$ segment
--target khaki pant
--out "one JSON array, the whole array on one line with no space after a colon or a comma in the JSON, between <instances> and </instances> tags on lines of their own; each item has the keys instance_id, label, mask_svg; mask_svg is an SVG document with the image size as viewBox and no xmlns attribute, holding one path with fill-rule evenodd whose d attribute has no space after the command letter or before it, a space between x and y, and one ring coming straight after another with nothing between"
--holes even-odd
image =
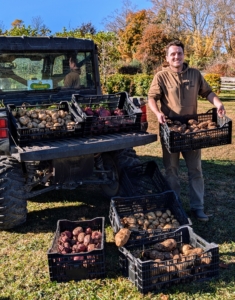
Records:
<instances>
[{"instance_id":1,"label":"khaki pant","mask_svg":"<svg viewBox=\"0 0 235 300\"><path fill-rule=\"evenodd\" d=\"M198 150L194 150L190 151L182 152L182 155L185 160L188 171L189 188L190 204L191 209L204 209L204 182L201 165L201 149ZM178 196L180 196L180 192L179 169L179 163L180 153L169 153L162 142L163 158L163 162L165 169L166 175L166 179L171 189L175 191Z\"/></svg>"}]
</instances>

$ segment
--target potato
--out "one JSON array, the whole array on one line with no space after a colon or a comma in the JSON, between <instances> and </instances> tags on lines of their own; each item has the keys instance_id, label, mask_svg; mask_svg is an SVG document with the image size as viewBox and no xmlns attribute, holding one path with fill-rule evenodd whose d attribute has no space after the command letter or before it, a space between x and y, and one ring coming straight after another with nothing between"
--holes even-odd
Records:
<instances>
[{"instance_id":1,"label":"potato","mask_svg":"<svg viewBox=\"0 0 235 300\"><path fill-rule=\"evenodd\" d=\"M190 119L189 121L188 119L188 124L191 125L195 124L198 125L198 121L197 121L194 119Z\"/></svg>"},{"instance_id":2,"label":"potato","mask_svg":"<svg viewBox=\"0 0 235 300\"><path fill-rule=\"evenodd\" d=\"M161 217L162 216L162 212L160 211L156 211L155 213L157 217Z\"/></svg>"},{"instance_id":3,"label":"potato","mask_svg":"<svg viewBox=\"0 0 235 300\"><path fill-rule=\"evenodd\" d=\"M130 216L126 218L126 222L129 224L136 224L136 220L134 216Z\"/></svg>"},{"instance_id":4,"label":"potato","mask_svg":"<svg viewBox=\"0 0 235 300\"><path fill-rule=\"evenodd\" d=\"M186 256L196 255L201 256L203 252L203 249L199 248L200 247L195 248L188 244L183 244L185 245L182 245L180 250L181 250L182 253Z\"/></svg>"},{"instance_id":5,"label":"potato","mask_svg":"<svg viewBox=\"0 0 235 300\"><path fill-rule=\"evenodd\" d=\"M146 214L146 216L148 219L149 220L155 220L156 219L156 215L152 212L150 212Z\"/></svg>"},{"instance_id":6,"label":"potato","mask_svg":"<svg viewBox=\"0 0 235 300\"><path fill-rule=\"evenodd\" d=\"M34 122L38 124L40 123L40 120L35 118L33 118L32 122Z\"/></svg>"},{"instance_id":7,"label":"potato","mask_svg":"<svg viewBox=\"0 0 235 300\"><path fill-rule=\"evenodd\" d=\"M38 128L45 128L45 124L41 122L41 123L38 124Z\"/></svg>"},{"instance_id":8,"label":"potato","mask_svg":"<svg viewBox=\"0 0 235 300\"><path fill-rule=\"evenodd\" d=\"M39 112L38 115L38 119L43 120L44 120L48 117L47 116L44 112Z\"/></svg>"},{"instance_id":9,"label":"potato","mask_svg":"<svg viewBox=\"0 0 235 300\"><path fill-rule=\"evenodd\" d=\"M78 242L80 243L84 243L85 233L84 232L80 232L77 237Z\"/></svg>"},{"instance_id":10,"label":"potato","mask_svg":"<svg viewBox=\"0 0 235 300\"><path fill-rule=\"evenodd\" d=\"M115 243L117 247L121 247L125 245L129 239L131 232L128 228L121 228L117 234L115 236Z\"/></svg>"},{"instance_id":11,"label":"potato","mask_svg":"<svg viewBox=\"0 0 235 300\"><path fill-rule=\"evenodd\" d=\"M164 260L164 258L165 258L163 253L156 250L152 250L148 252L147 253L147 257L148 257L153 260L157 259Z\"/></svg>"},{"instance_id":12,"label":"potato","mask_svg":"<svg viewBox=\"0 0 235 300\"><path fill-rule=\"evenodd\" d=\"M166 239L165 241L158 243L154 245L154 248L160 251L163 251L168 252L174 250L177 246L177 242L173 239Z\"/></svg>"},{"instance_id":13,"label":"potato","mask_svg":"<svg viewBox=\"0 0 235 300\"><path fill-rule=\"evenodd\" d=\"M53 124L53 127L59 127L63 125L61 124L56 122L56 123Z\"/></svg>"},{"instance_id":14,"label":"potato","mask_svg":"<svg viewBox=\"0 0 235 300\"><path fill-rule=\"evenodd\" d=\"M20 117L25 115L26 111L25 109L21 108L20 107L17 113Z\"/></svg>"},{"instance_id":15,"label":"potato","mask_svg":"<svg viewBox=\"0 0 235 300\"><path fill-rule=\"evenodd\" d=\"M94 240L100 240L102 237L102 233L99 231L93 231L91 235L91 238Z\"/></svg>"},{"instance_id":16,"label":"potato","mask_svg":"<svg viewBox=\"0 0 235 300\"><path fill-rule=\"evenodd\" d=\"M195 255L200 256L202 255L203 251L203 249L199 248L194 248L192 249L191 249L185 252L184 255L189 256Z\"/></svg>"},{"instance_id":17,"label":"potato","mask_svg":"<svg viewBox=\"0 0 235 300\"><path fill-rule=\"evenodd\" d=\"M161 217L164 219L167 219L168 218L168 214L167 213L163 213Z\"/></svg>"},{"instance_id":18,"label":"potato","mask_svg":"<svg viewBox=\"0 0 235 300\"><path fill-rule=\"evenodd\" d=\"M203 255L202 253L200 260L202 264L209 265L210 264L212 259L211 260L211 256L210 258L205 252Z\"/></svg>"},{"instance_id":19,"label":"potato","mask_svg":"<svg viewBox=\"0 0 235 300\"><path fill-rule=\"evenodd\" d=\"M33 128L32 122L29 121L27 124L27 128L30 128L28 129Z\"/></svg>"},{"instance_id":20,"label":"potato","mask_svg":"<svg viewBox=\"0 0 235 300\"><path fill-rule=\"evenodd\" d=\"M191 245L187 244L183 244L182 246L181 244L180 251L180 252L184 254L186 252L189 250L191 250L193 247Z\"/></svg>"},{"instance_id":21,"label":"potato","mask_svg":"<svg viewBox=\"0 0 235 300\"><path fill-rule=\"evenodd\" d=\"M14 117L18 116L17 115L17 111L13 110L11 112Z\"/></svg>"},{"instance_id":22,"label":"potato","mask_svg":"<svg viewBox=\"0 0 235 300\"><path fill-rule=\"evenodd\" d=\"M27 116L23 116L19 118L19 122L23 125L27 125L30 121L30 118Z\"/></svg>"},{"instance_id":23,"label":"potato","mask_svg":"<svg viewBox=\"0 0 235 300\"><path fill-rule=\"evenodd\" d=\"M92 230L89 226L87 229L86 227L85 233L88 234L92 234Z\"/></svg>"},{"instance_id":24,"label":"potato","mask_svg":"<svg viewBox=\"0 0 235 300\"><path fill-rule=\"evenodd\" d=\"M53 119L57 119L59 116L60 115L56 112L52 112L51 115L52 120Z\"/></svg>"},{"instance_id":25,"label":"potato","mask_svg":"<svg viewBox=\"0 0 235 300\"><path fill-rule=\"evenodd\" d=\"M59 110L58 113L59 117L64 118L65 116L65 111L63 110Z\"/></svg>"},{"instance_id":26,"label":"potato","mask_svg":"<svg viewBox=\"0 0 235 300\"><path fill-rule=\"evenodd\" d=\"M87 246L88 246L91 240L91 235L87 234L86 236L85 234L84 241L84 245Z\"/></svg>"},{"instance_id":27,"label":"potato","mask_svg":"<svg viewBox=\"0 0 235 300\"><path fill-rule=\"evenodd\" d=\"M87 248L87 251L91 251L95 249L95 244L89 244Z\"/></svg>"},{"instance_id":28,"label":"potato","mask_svg":"<svg viewBox=\"0 0 235 300\"><path fill-rule=\"evenodd\" d=\"M86 252L87 250L87 246L85 244L81 243L82 244L78 244L77 247L77 251L80 252Z\"/></svg>"},{"instance_id":29,"label":"potato","mask_svg":"<svg viewBox=\"0 0 235 300\"><path fill-rule=\"evenodd\" d=\"M202 129L200 128L206 128L208 125L207 121L203 121L205 122L201 122L198 124L198 128Z\"/></svg>"}]
</instances>

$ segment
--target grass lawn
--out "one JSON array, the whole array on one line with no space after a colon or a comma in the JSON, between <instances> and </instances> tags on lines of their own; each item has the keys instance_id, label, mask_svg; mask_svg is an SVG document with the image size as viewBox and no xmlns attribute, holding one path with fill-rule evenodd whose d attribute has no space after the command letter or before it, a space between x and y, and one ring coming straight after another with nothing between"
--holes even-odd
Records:
<instances>
[{"instance_id":1,"label":"grass lawn","mask_svg":"<svg viewBox=\"0 0 235 300\"><path fill-rule=\"evenodd\" d=\"M113 235L108 216L110 201L104 198L99 188L95 186L83 187L73 191L54 191L28 201L28 213L27 222L19 228L1 232L0 247L0 300L7 300L37 300L41 299L56 300L67 300L73 299L80 300L125 300L129 299L133 300L144 299L176 300L207 299L222 300L235 299L235 228L234 224L235 216L235 144L203 149L202 154L203 171L205 180L205 211L214 214L208 223L200 223L190 215L187 188L187 171L183 160L180 161L182 189L181 199L185 210L193 222L194 232L209 242L213 242L219 245L220 263L219 277L208 281L187 283L173 286L156 294L150 293L144 296L138 292L134 285L126 278L122 276L118 266L118 250L114 243ZM57 220L62 219L74 220L94 218L98 216L105 216L106 244L106 263L107 277L102 280L83 280L79 282L59 283L51 282L48 269L47 252L51 244L56 228ZM155 160L163 174L160 141L151 144L135 148L142 161ZM228 117L235 120L235 100L224 101ZM148 109L149 132L158 133L158 125L156 120ZM204 101L199 101L199 113L204 112L212 108L211 103ZM233 142L235 131L233 123Z\"/></svg>"}]
</instances>

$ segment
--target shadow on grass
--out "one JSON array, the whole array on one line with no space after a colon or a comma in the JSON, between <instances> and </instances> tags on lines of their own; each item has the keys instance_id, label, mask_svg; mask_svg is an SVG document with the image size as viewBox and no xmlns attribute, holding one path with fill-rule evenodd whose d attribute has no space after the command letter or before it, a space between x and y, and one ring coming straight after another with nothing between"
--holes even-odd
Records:
<instances>
[{"instance_id":1,"label":"shadow on grass","mask_svg":"<svg viewBox=\"0 0 235 300\"><path fill-rule=\"evenodd\" d=\"M180 162L181 195L180 197L185 211L191 219L195 232L204 238L209 242L213 242L219 244L235 240L234 222L235 216L235 186L234 182L235 174L235 164L230 161L202 161L203 172L205 181L205 211L213 215L208 222L199 222L190 215L188 188L187 168L183 159ZM90 219L100 216L104 216L107 224L109 224L108 213L109 215L110 200L104 197L101 190L98 186L83 186L75 190L69 191L64 190L60 191L53 191L34 198L30 201L36 206L28 214L26 224L14 231L27 232L54 231L58 219L76 220L82 218ZM161 157L154 158L154 160L164 176L164 171ZM141 156L142 163L153 159L154 157L147 156ZM46 204L42 206L37 207L38 203ZM48 202L48 208L46 205Z\"/></svg>"},{"instance_id":2,"label":"shadow on grass","mask_svg":"<svg viewBox=\"0 0 235 300\"><path fill-rule=\"evenodd\" d=\"M205 205L205 211L209 214L213 214L209 222L201 222L196 220L190 213L188 187L188 178L186 165L184 160L180 158L180 171L181 191L181 195L180 197L185 211L191 219L195 233L199 234L209 242L220 243L235 241L234 218L235 220L235 163L230 161L223 160L209 161L202 161L202 166L205 185L205 195L204 199ZM162 158L157 157L153 160L158 164L160 171L164 174L164 170L162 160ZM152 160L152 157L145 156L141 157L142 161Z\"/></svg>"},{"instance_id":3,"label":"shadow on grass","mask_svg":"<svg viewBox=\"0 0 235 300\"><path fill-rule=\"evenodd\" d=\"M31 200L31 205L35 205L35 209L29 211L26 223L21 227L14 229L14 232L23 233L28 233L55 232L57 221L63 219L67 219L72 221L80 219L91 219L102 216L105 217L105 227L110 226L109 215L110 200L104 197L98 186L82 186L81 188L71 191L54 191L35 198ZM202 223L192 218L193 225L192 226L195 232L209 243L223 244L235 240L234 226L235 212L235 187L234 183L235 173L235 165L228 161L202 161L206 188L205 199L205 206L207 211L212 211L215 215L206 223ZM187 293L193 299L194 295L200 292L202 296L205 294L215 294L218 288L232 285L234 281L232 274L235 274L235 263L228 264L228 269L220 269L220 276L211 280L173 285L166 289L158 292L175 293L178 291ZM107 278L114 279L123 276L119 265L119 252L114 242L107 242L105 246ZM184 161L180 159L180 176L182 184L182 192L181 201L186 212L189 216L189 209L187 187L187 170ZM158 164L160 171L164 174L162 158L156 157L154 160ZM234 262L235 253L231 251L223 254L229 257L230 260ZM144 156L140 158L144 162L154 159L150 156ZM40 203L45 204L41 208Z\"/></svg>"}]
</instances>

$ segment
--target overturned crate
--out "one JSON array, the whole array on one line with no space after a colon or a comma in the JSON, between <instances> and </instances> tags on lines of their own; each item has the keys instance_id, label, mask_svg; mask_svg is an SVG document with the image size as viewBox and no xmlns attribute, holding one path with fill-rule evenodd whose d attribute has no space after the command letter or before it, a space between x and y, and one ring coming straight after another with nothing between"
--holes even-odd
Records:
<instances>
[{"instance_id":1,"label":"overturned crate","mask_svg":"<svg viewBox=\"0 0 235 300\"><path fill-rule=\"evenodd\" d=\"M141 121L142 111L139 107L135 106L133 102L129 98L127 92L120 92L120 93L105 95L87 95L73 94L71 100L72 106L76 113L84 120L83 135L84 137L88 136L104 134L105 133L109 133L135 131L141 131Z\"/></svg>"},{"instance_id":2,"label":"overturned crate","mask_svg":"<svg viewBox=\"0 0 235 300\"><path fill-rule=\"evenodd\" d=\"M72 280L77 281L84 279L104 278L106 274L105 265L105 253L104 246L105 242L104 221L104 217L98 217L91 220L81 221L58 220L56 232L53 240L51 248L47 252L48 259L50 280L60 282L67 282ZM60 234L65 231L73 231L77 227L82 227L84 230L90 227L93 231L97 231L101 232L101 240L99 248L95 248L90 251L82 251L75 253L68 253L62 254L59 250L59 244Z\"/></svg>"},{"instance_id":3,"label":"overturned crate","mask_svg":"<svg viewBox=\"0 0 235 300\"><path fill-rule=\"evenodd\" d=\"M149 292L159 292L163 289L168 288L175 284L186 283L199 280L207 280L219 275L219 249L217 244L209 243L193 232L192 228L188 226L184 226L174 232L165 233L160 235L149 238L144 241L140 239L138 242L124 246L119 248L119 262L123 275L129 279L137 288L141 293L145 294ZM168 256L162 252L164 259L158 259L154 260L150 259L144 259L145 253L150 253L150 251L155 250L156 244L167 240L168 239L174 239L177 244L177 248L180 253L181 248L184 244L188 244L194 248L201 248L201 255L176 256L172 254L173 258L167 259ZM139 240L137 236L135 240Z\"/></svg>"},{"instance_id":4,"label":"overturned crate","mask_svg":"<svg viewBox=\"0 0 235 300\"><path fill-rule=\"evenodd\" d=\"M220 117L218 116L216 107L205 113L174 118L167 119L167 122L164 124L160 124L160 136L163 141L165 146L170 153L174 153L182 151L186 151L199 149L229 144L231 144L232 140L232 120L226 116ZM188 124L194 120L199 123L204 123L213 124L213 126L206 126L198 129L192 127L197 124ZM186 130L184 129L189 125L191 129L187 128ZM182 124L185 127L185 128L182 128Z\"/></svg>"}]
</instances>

